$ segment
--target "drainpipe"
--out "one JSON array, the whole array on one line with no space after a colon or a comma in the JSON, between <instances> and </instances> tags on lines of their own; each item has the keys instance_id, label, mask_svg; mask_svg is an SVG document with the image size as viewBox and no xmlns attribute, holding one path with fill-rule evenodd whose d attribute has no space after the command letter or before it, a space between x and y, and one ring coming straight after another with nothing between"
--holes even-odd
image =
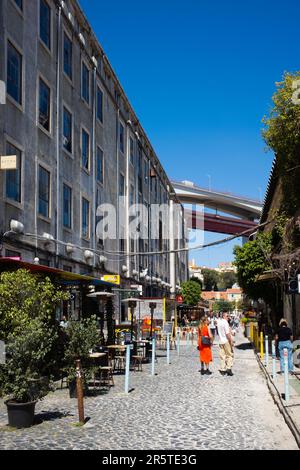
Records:
<instances>
[{"instance_id":1,"label":"drainpipe","mask_svg":"<svg viewBox=\"0 0 300 470\"><path fill-rule=\"evenodd\" d=\"M92 241L94 251L97 248L96 243L96 213L97 209L96 190L97 167L97 163L96 156L97 158L96 139L96 116L97 94L97 67L95 66L93 70L93 84L94 90L93 99L93 125L92 136L93 134L92 141L92 156L93 154L92 163L92 176L93 180L92 191L93 198L92 211L92 227L93 232Z\"/></svg>"},{"instance_id":2,"label":"drainpipe","mask_svg":"<svg viewBox=\"0 0 300 470\"><path fill-rule=\"evenodd\" d=\"M128 268L126 275L127 278L130 278L131 273L130 258L130 245L129 222L129 213L130 195L130 191L129 170L130 148L130 137L129 126L127 122L126 129L126 143L127 141L126 150L126 188L125 193L126 197L125 218L125 225L126 247L126 253L127 255L126 260L126 264Z\"/></svg>"},{"instance_id":3,"label":"drainpipe","mask_svg":"<svg viewBox=\"0 0 300 470\"><path fill-rule=\"evenodd\" d=\"M174 203L173 199L170 199L170 210L169 227L170 249L170 274L171 294L171 298L175 298L176 289L175 262L175 253L171 251L173 251L175 246L174 243Z\"/></svg>"},{"instance_id":4,"label":"drainpipe","mask_svg":"<svg viewBox=\"0 0 300 470\"><path fill-rule=\"evenodd\" d=\"M60 31L61 33L61 5L59 5L58 8L57 41L57 73L56 96L56 162L57 166L56 177L56 216L56 240L60 240L60 224L59 222L61 214L60 207L61 206L60 201L60 70L61 38ZM56 267L59 267L59 246L56 242Z\"/></svg>"}]
</instances>

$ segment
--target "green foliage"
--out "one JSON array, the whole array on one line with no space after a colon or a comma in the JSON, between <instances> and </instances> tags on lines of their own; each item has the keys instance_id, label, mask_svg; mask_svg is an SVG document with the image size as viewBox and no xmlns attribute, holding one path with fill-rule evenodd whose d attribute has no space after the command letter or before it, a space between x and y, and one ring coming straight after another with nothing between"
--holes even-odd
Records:
<instances>
[{"instance_id":1,"label":"green foliage","mask_svg":"<svg viewBox=\"0 0 300 470\"><path fill-rule=\"evenodd\" d=\"M67 300L69 294L58 289L52 283L49 278L41 278L32 274L26 270L21 269L13 272L3 272L0 276L0 339L6 340L9 334L19 335L32 319L38 318L45 322L54 323L55 319L55 308L63 300Z\"/></svg>"},{"instance_id":2,"label":"green foliage","mask_svg":"<svg viewBox=\"0 0 300 470\"><path fill-rule=\"evenodd\" d=\"M222 273L218 273L219 275L218 284L217 282L218 290L220 291L225 290L229 288L232 288L233 285L237 283L237 277L236 273L232 272L224 272Z\"/></svg>"},{"instance_id":3,"label":"green foliage","mask_svg":"<svg viewBox=\"0 0 300 470\"><path fill-rule=\"evenodd\" d=\"M71 321L65 330L66 338L66 344L64 356L65 368L68 374L70 380L75 378L75 363L77 359L81 359L81 364L84 370L89 366L89 351L100 344L100 338L97 321L95 316L79 321Z\"/></svg>"},{"instance_id":4,"label":"green foliage","mask_svg":"<svg viewBox=\"0 0 300 470\"><path fill-rule=\"evenodd\" d=\"M16 336L12 333L8 335L6 349L7 357L6 364L1 366L1 394L22 403L33 401L43 398L52 388L49 374L51 367L51 354L57 338L57 332L55 327L45 327L45 323L38 319L34 319L24 326L21 335Z\"/></svg>"},{"instance_id":5,"label":"green foliage","mask_svg":"<svg viewBox=\"0 0 300 470\"><path fill-rule=\"evenodd\" d=\"M188 280L195 282L197 282L200 286L202 291L202 282L198 277L194 276L193 276Z\"/></svg>"},{"instance_id":6,"label":"green foliage","mask_svg":"<svg viewBox=\"0 0 300 470\"><path fill-rule=\"evenodd\" d=\"M200 300L201 296L201 287L199 283L194 281L188 281L184 283L183 283L181 287L182 287L182 294L184 301L185 304L194 306L197 305Z\"/></svg>"},{"instance_id":7,"label":"green foliage","mask_svg":"<svg viewBox=\"0 0 300 470\"><path fill-rule=\"evenodd\" d=\"M216 300L213 304L213 311L216 312L221 312L223 311L230 312L234 311L235 307L235 302L232 302L224 300L220 299L222 300Z\"/></svg>"},{"instance_id":8,"label":"green foliage","mask_svg":"<svg viewBox=\"0 0 300 470\"><path fill-rule=\"evenodd\" d=\"M51 282L49 278L40 278L23 269L12 272L5 272L0 275L0 339L5 341L7 353L6 363L0 367L0 393L7 395L17 401L24 402L40 399L51 390L51 376L57 366L58 359L57 354L59 339L59 333L58 326L55 321L55 307L68 298L68 294L58 289Z\"/></svg>"},{"instance_id":9,"label":"green foliage","mask_svg":"<svg viewBox=\"0 0 300 470\"><path fill-rule=\"evenodd\" d=\"M257 281L257 277L265 271L272 269L268 261L268 257L271 253L272 249L272 233L259 233L257 237L254 241L250 241L241 246L237 246L234 248L235 262L237 269L238 282L240 286L249 297L253 299L264 298L266 293L263 283Z\"/></svg>"},{"instance_id":10,"label":"green foliage","mask_svg":"<svg viewBox=\"0 0 300 470\"><path fill-rule=\"evenodd\" d=\"M290 216L294 215L300 206L300 187L299 183L300 173L300 105L293 102L293 94L298 98L298 92L295 93L295 87L299 87L295 82L300 79L300 71L293 73L285 73L282 82L276 83L277 89L273 97L273 108L271 109L269 117L264 117L263 122L265 125L263 132L264 139L268 147L273 150L277 156L278 170L282 187L283 195L280 209Z\"/></svg>"},{"instance_id":11,"label":"green foliage","mask_svg":"<svg viewBox=\"0 0 300 470\"><path fill-rule=\"evenodd\" d=\"M218 274L215 270L207 269L203 269L202 272L204 279L204 290L207 291L218 290L218 286L219 278Z\"/></svg>"}]
</instances>

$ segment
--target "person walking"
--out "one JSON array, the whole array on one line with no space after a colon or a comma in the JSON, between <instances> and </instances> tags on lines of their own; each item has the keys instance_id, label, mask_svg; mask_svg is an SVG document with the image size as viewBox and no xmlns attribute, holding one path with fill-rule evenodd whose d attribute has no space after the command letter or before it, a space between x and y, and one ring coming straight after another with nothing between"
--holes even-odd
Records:
<instances>
[{"instance_id":1,"label":"person walking","mask_svg":"<svg viewBox=\"0 0 300 470\"><path fill-rule=\"evenodd\" d=\"M221 361L220 368L219 372L223 375L233 376L232 370L234 353L233 355L233 340L231 332L228 321L228 312L223 312L221 317L218 321L218 325L219 345L220 350L219 354Z\"/></svg>"},{"instance_id":2,"label":"person walking","mask_svg":"<svg viewBox=\"0 0 300 470\"><path fill-rule=\"evenodd\" d=\"M214 314L211 314L209 320L209 329L213 337L214 340L216 333L216 318Z\"/></svg>"},{"instance_id":3,"label":"person walking","mask_svg":"<svg viewBox=\"0 0 300 470\"><path fill-rule=\"evenodd\" d=\"M198 347L200 356L201 370L201 375L210 375L213 373L209 369L209 365L212 360L212 353L211 348L213 341L213 337L210 331L209 326L209 320L205 315L200 321L198 329Z\"/></svg>"},{"instance_id":4,"label":"person walking","mask_svg":"<svg viewBox=\"0 0 300 470\"><path fill-rule=\"evenodd\" d=\"M288 349L288 368L290 373L294 372L293 371L293 345L292 347L293 337L292 330L288 326L287 319L282 318L279 323L279 327L275 336L275 340L278 345L279 354L280 358L280 374L284 373L284 349Z\"/></svg>"}]
</instances>

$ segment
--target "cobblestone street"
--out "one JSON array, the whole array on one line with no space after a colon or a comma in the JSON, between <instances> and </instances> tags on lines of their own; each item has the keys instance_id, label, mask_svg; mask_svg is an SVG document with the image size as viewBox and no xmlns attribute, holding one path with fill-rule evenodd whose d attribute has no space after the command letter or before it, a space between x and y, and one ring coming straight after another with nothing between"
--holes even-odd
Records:
<instances>
[{"instance_id":1,"label":"cobblestone street","mask_svg":"<svg viewBox=\"0 0 300 470\"><path fill-rule=\"evenodd\" d=\"M171 365L167 366L165 352L159 351L155 377L150 376L150 365L145 365L142 372L131 373L131 387L135 389L127 396L123 392L124 376L115 376L116 385L109 393L85 399L85 413L90 419L84 427L76 427L77 415L77 401L68 399L67 390L57 391L38 404L36 411L37 424L28 430L11 430L6 425L6 410L2 401L0 405L0 449L7 449L148 449L181 449L298 449L295 441L269 394L265 381L252 351L244 338L240 336L235 352L234 377L221 376L218 371L218 345L214 346L214 362L211 376L200 376L198 354L195 343L187 352L182 342L179 359L175 350L171 352Z\"/></svg>"}]
</instances>

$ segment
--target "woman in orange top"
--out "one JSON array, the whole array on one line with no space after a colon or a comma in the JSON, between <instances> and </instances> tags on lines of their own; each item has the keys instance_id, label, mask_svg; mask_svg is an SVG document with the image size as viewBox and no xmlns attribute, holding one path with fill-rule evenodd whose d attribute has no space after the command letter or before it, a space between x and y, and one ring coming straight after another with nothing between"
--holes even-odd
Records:
<instances>
[{"instance_id":1,"label":"woman in orange top","mask_svg":"<svg viewBox=\"0 0 300 470\"><path fill-rule=\"evenodd\" d=\"M208 326L209 322L208 318L205 316L201 318L198 329L198 348L200 353L201 371L201 375L208 374L206 375L211 375L212 373L209 369L209 365L212 360L212 353L211 348L213 341L213 337ZM208 339L202 339L206 337ZM208 343L210 344L205 344Z\"/></svg>"}]
</instances>

